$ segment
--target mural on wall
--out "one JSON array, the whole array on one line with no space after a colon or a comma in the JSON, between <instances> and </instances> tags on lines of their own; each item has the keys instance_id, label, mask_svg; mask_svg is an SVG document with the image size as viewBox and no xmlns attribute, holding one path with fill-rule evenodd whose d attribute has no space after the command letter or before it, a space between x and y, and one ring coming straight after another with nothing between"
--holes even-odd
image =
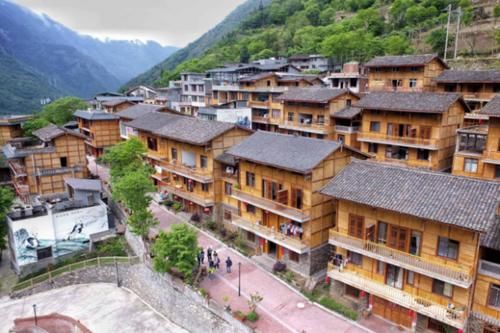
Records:
<instances>
[{"instance_id":1,"label":"mural on wall","mask_svg":"<svg viewBox=\"0 0 500 333\"><path fill-rule=\"evenodd\" d=\"M59 257L73 252L87 249L89 245L90 235L100 232L108 230L108 226L107 211L105 206L95 206L86 208L70 210L47 215L43 216L18 220L12 222L12 229L14 241L16 260L19 266L37 262L39 250L51 247L52 257Z\"/></svg>"},{"instance_id":2,"label":"mural on wall","mask_svg":"<svg viewBox=\"0 0 500 333\"><path fill-rule=\"evenodd\" d=\"M237 109L217 109L217 121L227 122L236 124L243 127L251 129L252 126L251 121L252 112L250 108L239 108Z\"/></svg>"}]
</instances>

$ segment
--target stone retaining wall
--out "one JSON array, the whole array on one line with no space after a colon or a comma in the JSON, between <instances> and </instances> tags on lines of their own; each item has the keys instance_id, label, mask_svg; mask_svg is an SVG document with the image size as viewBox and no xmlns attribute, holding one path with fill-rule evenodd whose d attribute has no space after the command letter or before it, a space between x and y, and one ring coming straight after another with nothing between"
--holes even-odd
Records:
<instances>
[{"instance_id":1,"label":"stone retaining wall","mask_svg":"<svg viewBox=\"0 0 500 333\"><path fill-rule=\"evenodd\" d=\"M117 276L121 286L128 288L166 317L176 324L193 333L199 332L204 333L210 332L217 333L251 333L253 330L234 318L219 305L204 298L200 294L186 286L183 282L167 275L156 273L143 263L132 265L125 265L93 267L61 275L50 281L45 282L23 291L12 293L11 298L17 298L61 287L75 284L98 283L117 283Z\"/></svg>"}]
</instances>

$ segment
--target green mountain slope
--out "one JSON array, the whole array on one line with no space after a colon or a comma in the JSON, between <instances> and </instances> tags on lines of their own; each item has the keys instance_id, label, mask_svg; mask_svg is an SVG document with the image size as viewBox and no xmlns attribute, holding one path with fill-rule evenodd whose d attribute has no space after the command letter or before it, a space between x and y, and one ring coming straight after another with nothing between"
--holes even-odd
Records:
<instances>
[{"instance_id":1,"label":"green mountain slope","mask_svg":"<svg viewBox=\"0 0 500 333\"><path fill-rule=\"evenodd\" d=\"M122 89L141 84L151 84L160 79L162 72L172 70L181 63L185 61L201 55L208 49L217 43L233 30L253 12L258 8L262 1L263 7L272 0L249 0L239 6L232 12L221 22L212 29L190 44L174 53L162 62L151 68L151 69L128 82Z\"/></svg>"},{"instance_id":2,"label":"green mountain slope","mask_svg":"<svg viewBox=\"0 0 500 333\"><path fill-rule=\"evenodd\" d=\"M394 55L412 53L417 51L442 52L445 35L443 28L447 20L447 8L451 3L453 10L461 6L463 26L472 26L478 20L490 15L483 10L479 15L470 0L297 0L272 0L269 5L252 13L220 41L207 50L200 56L183 62L174 69L164 68L161 78L157 81L157 76L146 73L143 79L150 82L156 80L156 84L163 85L172 79L176 79L181 71L202 71L227 62L240 62L274 56L289 56L295 54L322 54L339 63L351 60L364 61L378 55L390 54Z\"/></svg>"}]
</instances>

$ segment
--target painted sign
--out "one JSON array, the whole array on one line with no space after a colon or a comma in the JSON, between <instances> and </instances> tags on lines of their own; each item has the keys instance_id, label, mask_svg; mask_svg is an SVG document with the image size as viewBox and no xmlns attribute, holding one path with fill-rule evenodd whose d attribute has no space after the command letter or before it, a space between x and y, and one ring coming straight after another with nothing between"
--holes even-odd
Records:
<instances>
[{"instance_id":1,"label":"painted sign","mask_svg":"<svg viewBox=\"0 0 500 333\"><path fill-rule=\"evenodd\" d=\"M217 121L227 122L236 124L243 127L250 128L250 130L252 126L251 121L251 117L252 113L250 108L232 108L228 109L217 109Z\"/></svg>"}]
</instances>

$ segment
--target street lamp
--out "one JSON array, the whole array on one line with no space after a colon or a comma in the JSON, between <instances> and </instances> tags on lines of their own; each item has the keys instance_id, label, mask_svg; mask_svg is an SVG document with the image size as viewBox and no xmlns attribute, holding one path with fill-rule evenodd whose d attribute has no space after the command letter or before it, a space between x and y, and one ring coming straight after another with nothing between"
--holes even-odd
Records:
<instances>
[{"instance_id":1,"label":"street lamp","mask_svg":"<svg viewBox=\"0 0 500 333\"><path fill-rule=\"evenodd\" d=\"M238 265L238 296L241 296L241 262L239 262Z\"/></svg>"},{"instance_id":2,"label":"street lamp","mask_svg":"<svg viewBox=\"0 0 500 333\"><path fill-rule=\"evenodd\" d=\"M37 317L36 308L36 304L31 305L33 306L34 316L35 326L37 326Z\"/></svg>"}]
</instances>

